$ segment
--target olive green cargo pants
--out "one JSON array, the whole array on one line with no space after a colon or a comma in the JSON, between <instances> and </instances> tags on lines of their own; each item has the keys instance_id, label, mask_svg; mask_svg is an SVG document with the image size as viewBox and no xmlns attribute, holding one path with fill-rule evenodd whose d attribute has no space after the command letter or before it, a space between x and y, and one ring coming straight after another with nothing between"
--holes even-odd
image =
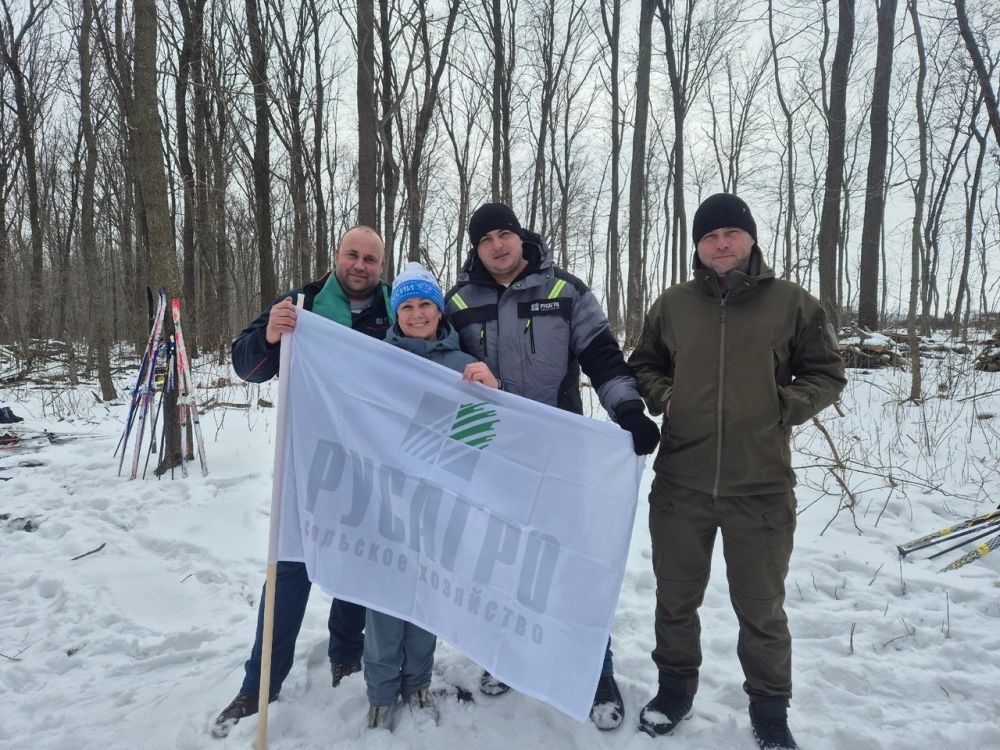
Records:
<instances>
[{"instance_id":1,"label":"olive green cargo pants","mask_svg":"<svg viewBox=\"0 0 1000 750\"><path fill-rule=\"evenodd\" d=\"M788 571L796 522L794 493L714 498L710 495L681 487L657 475L651 484L649 525L652 541L652 562L657 582L655 620L656 645L652 655L660 673L660 683L675 691L693 695L697 689L701 657L699 612L709 579L716 530L721 530L730 596L739 624L737 652L745 675L744 689L753 701L786 700L791 697L791 639L784 610L784 581Z\"/></svg>"}]
</instances>

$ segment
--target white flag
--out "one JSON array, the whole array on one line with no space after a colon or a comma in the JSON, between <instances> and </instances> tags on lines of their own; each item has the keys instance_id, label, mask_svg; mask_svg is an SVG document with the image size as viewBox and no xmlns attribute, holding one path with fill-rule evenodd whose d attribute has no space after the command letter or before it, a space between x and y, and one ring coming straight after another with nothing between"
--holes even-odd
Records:
<instances>
[{"instance_id":1,"label":"white flag","mask_svg":"<svg viewBox=\"0 0 1000 750\"><path fill-rule=\"evenodd\" d=\"M305 562L310 578L330 594L406 619L444 638L514 689L546 702L582 722L589 714L625 569L643 461L633 453L629 433L613 426L463 380L456 372L302 310L294 334L283 341L291 347L281 373L289 390L285 413L278 559Z\"/></svg>"}]
</instances>

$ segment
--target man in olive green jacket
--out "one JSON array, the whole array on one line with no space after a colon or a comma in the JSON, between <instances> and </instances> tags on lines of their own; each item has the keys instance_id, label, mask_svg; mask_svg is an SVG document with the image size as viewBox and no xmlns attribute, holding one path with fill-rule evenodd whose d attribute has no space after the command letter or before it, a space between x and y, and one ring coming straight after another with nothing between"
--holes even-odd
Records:
<instances>
[{"instance_id":1,"label":"man in olive green jacket","mask_svg":"<svg viewBox=\"0 0 1000 750\"><path fill-rule=\"evenodd\" d=\"M731 600L739 622L738 653L744 673L754 735L761 748L796 748L787 724L787 707L791 692L791 640L783 607L785 579L792 550L795 521L794 474L791 467L790 431L836 401L845 384L844 367L822 305L799 285L773 277L756 243L756 225L747 204L732 194L717 194L704 201L693 218L694 279L665 290L648 311L639 344L629 359L650 412L665 415L650 499L650 526L657 591L654 661L659 669L659 692L642 711L639 728L653 735L670 733L691 711L701 663L699 609L707 586L716 531L721 529Z\"/></svg>"}]
</instances>

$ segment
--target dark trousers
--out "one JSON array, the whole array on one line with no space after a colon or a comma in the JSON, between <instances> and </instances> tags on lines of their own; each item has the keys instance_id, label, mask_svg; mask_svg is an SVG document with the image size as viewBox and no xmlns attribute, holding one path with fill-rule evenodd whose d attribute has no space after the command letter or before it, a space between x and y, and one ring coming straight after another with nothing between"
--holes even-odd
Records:
<instances>
[{"instance_id":1,"label":"dark trousers","mask_svg":"<svg viewBox=\"0 0 1000 750\"><path fill-rule=\"evenodd\" d=\"M657 582L655 622L656 646L652 654L660 673L660 684L692 696L697 690L701 659L699 611L709 580L713 547L717 530L721 531L731 601L739 623L738 654L745 676L744 689L753 701L787 701L791 696L791 639L783 606L785 592L784 583L792 550L796 519L794 493L717 498L676 485L657 475L651 488L649 525L652 541L652 561Z\"/></svg>"},{"instance_id":2,"label":"dark trousers","mask_svg":"<svg viewBox=\"0 0 1000 750\"><path fill-rule=\"evenodd\" d=\"M302 624L311 588L304 563L278 562L276 568L275 609L272 643L269 699L275 699L292 666L296 640ZM360 605L333 599L329 619L330 638L328 652L331 662L344 663L360 661L364 648L365 608ZM245 664L245 678L240 691L257 697L259 690L263 634L264 602L263 588L259 606L255 640L249 660Z\"/></svg>"}]
</instances>

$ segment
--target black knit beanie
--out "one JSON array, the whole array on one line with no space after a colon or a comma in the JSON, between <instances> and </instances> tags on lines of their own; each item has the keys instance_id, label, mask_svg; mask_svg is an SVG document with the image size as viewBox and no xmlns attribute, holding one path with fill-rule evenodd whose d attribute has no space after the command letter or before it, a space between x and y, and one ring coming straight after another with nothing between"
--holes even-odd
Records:
<instances>
[{"instance_id":1,"label":"black knit beanie","mask_svg":"<svg viewBox=\"0 0 1000 750\"><path fill-rule=\"evenodd\" d=\"M470 218L468 230L471 243L473 249L477 248L482 237L489 232L494 230L505 229L513 231L519 234L522 228L516 215L510 207L501 203L486 203L479 207Z\"/></svg>"},{"instance_id":2,"label":"black knit beanie","mask_svg":"<svg viewBox=\"0 0 1000 750\"><path fill-rule=\"evenodd\" d=\"M705 234L717 229L728 227L739 228L750 234L756 244L757 236L757 228L750 209L745 202L733 194L725 193L719 193L709 197L703 201L696 211L693 219L692 236L695 247Z\"/></svg>"}]
</instances>

